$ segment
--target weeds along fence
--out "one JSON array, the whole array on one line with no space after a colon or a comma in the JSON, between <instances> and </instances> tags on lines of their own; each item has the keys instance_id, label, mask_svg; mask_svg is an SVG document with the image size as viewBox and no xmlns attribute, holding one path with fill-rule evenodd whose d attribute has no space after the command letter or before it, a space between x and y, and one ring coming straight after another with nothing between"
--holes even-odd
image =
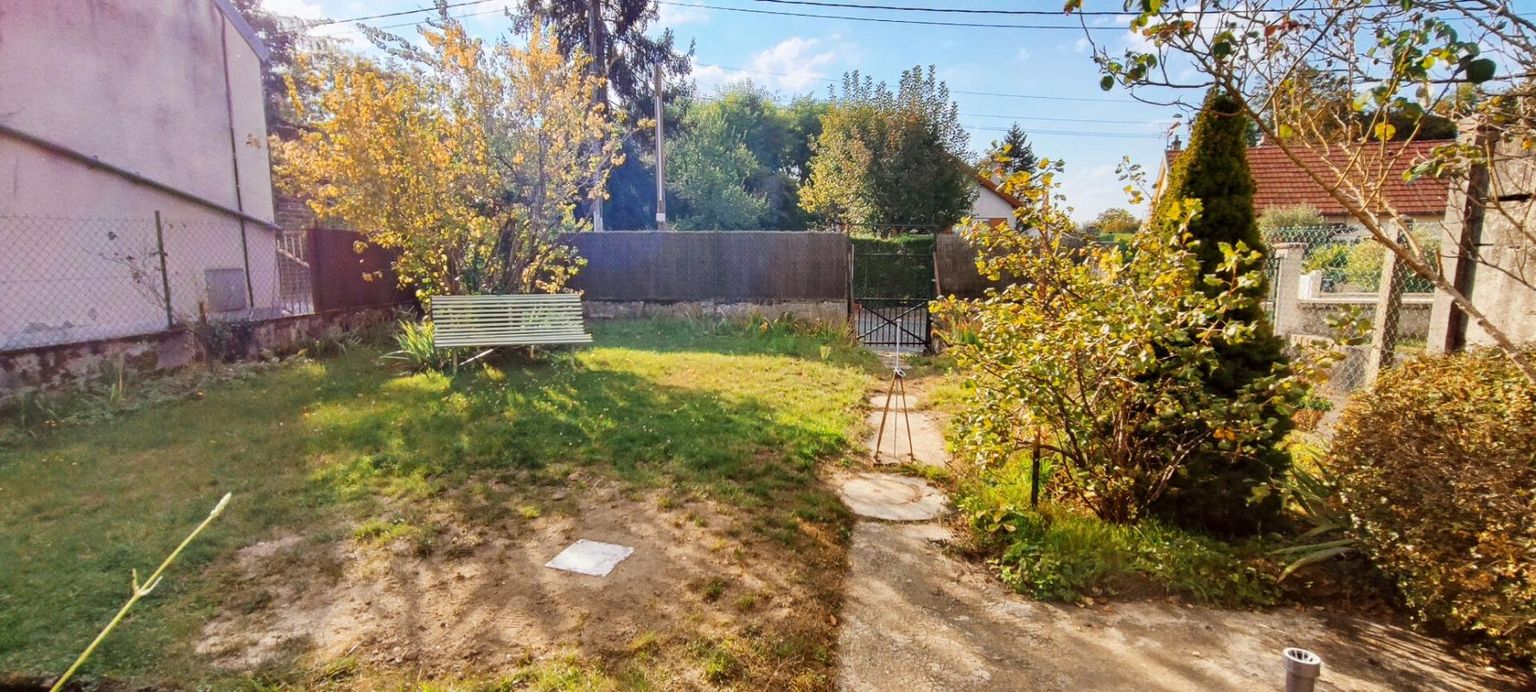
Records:
<instances>
[{"instance_id":1,"label":"weeds along fence","mask_svg":"<svg viewBox=\"0 0 1536 692\"><path fill-rule=\"evenodd\" d=\"M8 250L0 255L0 352L150 334L198 321L259 321L343 308L399 301L387 257L352 252L357 234L333 231L279 231L233 220L184 219L159 215L135 218L83 218L0 216L0 241ZM375 285L362 279L363 272L384 269L387 275Z\"/></svg>"},{"instance_id":2,"label":"weeds along fence","mask_svg":"<svg viewBox=\"0 0 1536 692\"><path fill-rule=\"evenodd\" d=\"M1372 382L1379 371L1426 348L1434 290L1428 282L1417 276L1363 230L1341 225L1284 228L1269 232L1265 238L1271 252L1268 269L1270 295L1265 304L1277 334L1295 344L1305 341L1343 339L1347 344L1343 360L1334 368L1327 393L1335 399ZM1422 227L1409 230L1429 254L1437 252L1438 234Z\"/></svg>"}]
</instances>

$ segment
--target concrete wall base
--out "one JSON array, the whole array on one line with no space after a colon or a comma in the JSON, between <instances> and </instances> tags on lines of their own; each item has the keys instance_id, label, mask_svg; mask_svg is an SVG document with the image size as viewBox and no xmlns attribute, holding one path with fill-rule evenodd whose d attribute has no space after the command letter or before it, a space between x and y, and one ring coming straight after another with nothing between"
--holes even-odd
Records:
<instances>
[{"instance_id":1,"label":"concrete wall base","mask_svg":"<svg viewBox=\"0 0 1536 692\"><path fill-rule=\"evenodd\" d=\"M139 373L168 372L195 362L199 356L198 344L189 329L178 329L142 335L60 345L0 353L0 395L22 388L46 389L77 385L96 378L121 360L123 367ZM222 359L228 361L258 358L262 350L279 350L303 341L338 337L346 333L395 318L396 309L393 305L282 318L243 324L235 337L226 341Z\"/></svg>"}]
</instances>

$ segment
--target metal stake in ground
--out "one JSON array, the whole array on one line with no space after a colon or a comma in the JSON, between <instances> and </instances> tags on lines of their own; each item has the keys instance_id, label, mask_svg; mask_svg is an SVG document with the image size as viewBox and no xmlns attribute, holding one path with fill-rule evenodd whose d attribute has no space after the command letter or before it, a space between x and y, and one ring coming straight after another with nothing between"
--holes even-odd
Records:
<instances>
[{"instance_id":1,"label":"metal stake in ground","mask_svg":"<svg viewBox=\"0 0 1536 692\"><path fill-rule=\"evenodd\" d=\"M911 435L911 425L904 384L904 371L899 367L893 367L893 376L886 395L879 430L873 452L873 461L879 463L886 423L891 413L891 407L894 396L898 391L901 400L900 409L900 414L905 422L909 448L908 455L908 461L916 462L915 449Z\"/></svg>"}]
</instances>

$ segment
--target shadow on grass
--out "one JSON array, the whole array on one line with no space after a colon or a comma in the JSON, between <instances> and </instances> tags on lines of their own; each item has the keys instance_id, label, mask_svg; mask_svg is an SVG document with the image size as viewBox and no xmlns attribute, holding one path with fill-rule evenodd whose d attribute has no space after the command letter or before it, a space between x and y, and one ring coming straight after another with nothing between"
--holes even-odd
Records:
<instances>
[{"instance_id":1,"label":"shadow on grass","mask_svg":"<svg viewBox=\"0 0 1536 692\"><path fill-rule=\"evenodd\" d=\"M206 664L191 651L204 623L226 603L218 579L201 568L234 550L282 532L333 532L372 513L380 502L440 497L470 474L516 472L545 485L561 485L570 469L589 468L639 487L678 487L750 510L758 530L787 544L796 540L795 520L841 522L841 506L815 479L815 461L845 450L868 379L864 354L837 340L797 333L746 333L679 322L607 323L596 327L599 347L530 364L510 359L495 367L473 367L453 378L435 374L400 375L377 363L377 352L360 349L328 362L300 364L209 390L203 398L135 412L111 421L60 430L0 451L0 675L45 676L62 670L122 601L130 569L149 569L224 491L236 494L228 513L186 552L163 584L97 653L86 674L181 680L207 676ZM468 516L477 508L465 500L452 510Z\"/></svg>"},{"instance_id":2,"label":"shadow on grass","mask_svg":"<svg viewBox=\"0 0 1536 692\"><path fill-rule=\"evenodd\" d=\"M314 489L343 501L374 495L428 496L474 472L555 469L555 478L574 467L596 466L638 487L681 486L736 504L756 505L781 491L813 484L816 461L846 448L848 420L814 402L769 402L745 392L753 387L749 372L711 370L708 358L690 376L709 377L709 385L696 388L668 384L631 372L579 362L519 367L511 372L494 368L450 378L437 374L413 375L384 382L365 402L342 400L322 403L309 412L308 454L319 463L312 476Z\"/></svg>"}]
</instances>

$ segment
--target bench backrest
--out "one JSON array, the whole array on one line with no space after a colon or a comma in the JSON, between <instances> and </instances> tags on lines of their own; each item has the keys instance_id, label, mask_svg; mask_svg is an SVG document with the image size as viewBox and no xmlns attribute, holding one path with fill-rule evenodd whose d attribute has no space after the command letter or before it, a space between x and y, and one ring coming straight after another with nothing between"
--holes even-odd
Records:
<instances>
[{"instance_id":1,"label":"bench backrest","mask_svg":"<svg viewBox=\"0 0 1536 692\"><path fill-rule=\"evenodd\" d=\"M468 296L436 296L430 298L431 315L434 326L434 346L439 348L463 346L508 346L554 344L591 343L592 337L583 328L581 295L573 293L555 294L472 295Z\"/></svg>"}]
</instances>

